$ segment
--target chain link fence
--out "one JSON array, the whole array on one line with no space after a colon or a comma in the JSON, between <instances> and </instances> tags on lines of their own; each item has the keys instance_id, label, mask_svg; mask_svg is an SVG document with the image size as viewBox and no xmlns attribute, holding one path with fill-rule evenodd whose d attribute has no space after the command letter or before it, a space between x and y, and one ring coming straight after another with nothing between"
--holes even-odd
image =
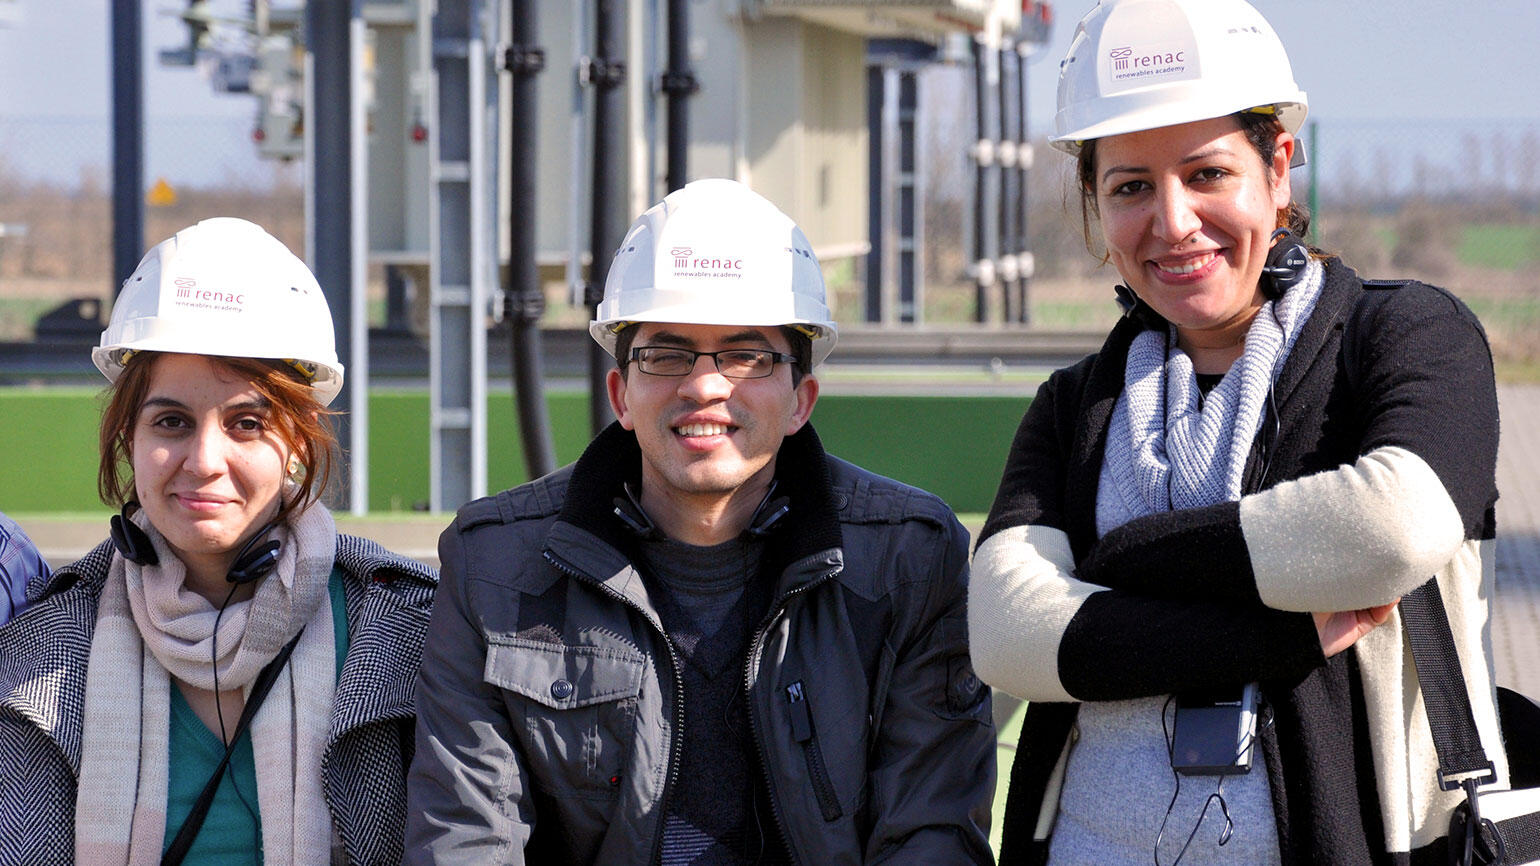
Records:
<instances>
[{"instance_id":1,"label":"chain link fence","mask_svg":"<svg viewBox=\"0 0 1540 866\"><path fill-rule=\"evenodd\" d=\"M69 299L109 300L113 291L111 201L111 127L102 118L0 117L0 340L30 340L36 319ZM297 251L304 248L302 172L299 164L258 160L251 138L251 122L240 118L158 118L145 124L145 178L146 183L145 244L152 244L201 219L216 216L240 216L259 223Z\"/></svg>"},{"instance_id":2,"label":"chain link fence","mask_svg":"<svg viewBox=\"0 0 1540 866\"><path fill-rule=\"evenodd\" d=\"M1313 204L1316 244L1341 256L1368 277L1420 279L1455 290L1480 314L1502 359L1540 363L1540 282L1532 277L1540 263L1540 121L1461 122L1355 121L1321 118L1306 128L1310 164L1293 175L1297 200ZM110 127L102 118L0 118L0 340L28 340L38 317L67 298L111 296ZM302 166L258 159L247 119L221 118L156 119L146 127L146 184L164 180L176 200L146 207L146 244L210 215L238 215L262 224L297 251L303 247ZM969 71L959 67L937 67L922 76L922 111L928 119L926 137L924 321L933 325L972 322L975 289L968 275L971 245L973 123ZM1069 161L1036 137L1028 187L1028 234L1037 267L1028 291L1035 326L1053 329L1105 329L1117 316L1110 293L1117 274L1086 249ZM836 298L859 298L859 266ZM860 314L854 303L840 303L835 314L853 322Z\"/></svg>"},{"instance_id":3,"label":"chain link fence","mask_svg":"<svg viewBox=\"0 0 1540 866\"><path fill-rule=\"evenodd\" d=\"M1532 364L1540 358L1540 173L1540 121L1348 121L1327 117L1313 120L1302 133L1310 163L1292 173L1296 201L1313 206L1314 242L1371 278L1414 278L1445 287L1460 295L1484 321L1500 359ZM970 150L975 138L971 105L971 69L936 66L922 78L922 106L929 119L926 157L932 183L926 191L926 322L969 322L973 317L975 287L969 276L973 172ZM1072 160L1052 150L1039 129L1033 137L1034 159L1028 181L1028 235L1036 267L1028 295L1034 326L1055 329L1105 329L1117 318L1112 289L1119 276L1086 247Z\"/></svg>"}]
</instances>

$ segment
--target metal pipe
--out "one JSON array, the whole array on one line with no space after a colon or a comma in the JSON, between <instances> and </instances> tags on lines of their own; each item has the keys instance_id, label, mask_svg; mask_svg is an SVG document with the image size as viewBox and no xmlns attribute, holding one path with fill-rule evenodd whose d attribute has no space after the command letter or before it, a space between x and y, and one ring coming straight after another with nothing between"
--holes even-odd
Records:
<instances>
[{"instance_id":1,"label":"metal pipe","mask_svg":"<svg viewBox=\"0 0 1540 866\"><path fill-rule=\"evenodd\" d=\"M315 208L306 215L313 244L309 252L313 271L326 296L333 320L338 358L351 360L353 337L352 307L353 205L352 199L351 24L359 0L342 3L306 3L305 30L310 71L306 124L313 129L313 151L307 160L308 181ZM367 465L353 465L350 447L348 472L341 473L329 492L335 508L350 508L351 476L367 472ZM350 417L344 414L334 417L338 441L346 447L352 444ZM334 403L343 407L351 406L354 389L348 376Z\"/></svg>"},{"instance_id":2,"label":"metal pipe","mask_svg":"<svg viewBox=\"0 0 1540 866\"><path fill-rule=\"evenodd\" d=\"M1028 324L1031 320L1029 296L1034 267L1029 247L1028 227L1030 170L1033 163L1033 153L1028 131L1029 92L1028 87L1028 62L1030 43L1022 42L1017 45L1017 92L1019 97L1016 133L1017 208L1015 253L1017 258L1018 298L1017 309L1019 323Z\"/></svg>"},{"instance_id":3,"label":"metal pipe","mask_svg":"<svg viewBox=\"0 0 1540 866\"><path fill-rule=\"evenodd\" d=\"M980 36L972 40L971 49L974 66L974 86L976 143L972 154L975 164L973 214L973 274L975 281L975 321L982 323L989 320L989 290L994 282L994 268L988 254L988 206L989 168L993 161L993 148L989 136L989 114L990 108L987 58L989 54Z\"/></svg>"},{"instance_id":4,"label":"metal pipe","mask_svg":"<svg viewBox=\"0 0 1540 866\"><path fill-rule=\"evenodd\" d=\"M1014 102L1007 60L1014 52L1009 42L1004 42L996 53L999 70L999 82L996 95L999 108L997 151L1000 157L998 171L1000 196L997 203L998 235L999 241L995 251L1000 283L1004 322L1017 321L1019 312L1016 308L1017 292L1017 271L1013 248L1016 186L1015 165L1015 143L1010 139L1015 125Z\"/></svg>"},{"instance_id":5,"label":"metal pipe","mask_svg":"<svg viewBox=\"0 0 1540 866\"><path fill-rule=\"evenodd\" d=\"M669 192L679 189L688 182L687 166L689 135L689 97L698 90L698 82L689 63L689 0L669 0L667 28L668 54L668 67L662 78L661 87L667 95L667 155L666 184Z\"/></svg>"},{"instance_id":6,"label":"metal pipe","mask_svg":"<svg viewBox=\"0 0 1540 866\"><path fill-rule=\"evenodd\" d=\"M612 256L624 234L624 227L617 218L622 176L622 93L620 87L625 77L625 66L621 49L623 9L620 0L596 0L595 35L595 53L588 63L588 81L594 88L594 131L592 188L591 192L590 277L585 288L585 302L596 316ZM591 431L596 436L613 418L604 381L611 362L608 354L596 342L589 346L589 392Z\"/></svg>"},{"instance_id":7,"label":"metal pipe","mask_svg":"<svg viewBox=\"0 0 1540 866\"><path fill-rule=\"evenodd\" d=\"M1319 168L1320 164L1318 138L1318 123L1312 120L1307 126L1308 151L1306 155L1309 167L1308 174L1308 192L1307 205L1311 219L1310 229L1307 233L1307 242L1312 244L1317 243L1319 235L1318 223L1320 215L1319 204Z\"/></svg>"},{"instance_id":8,"label":"metal pipe","mask_svg":"<svg viewBox=\"0 0 1540 866\"><path fill-rule=\"evenodd\" d=\"M536 242L538 127L539 113L537 76L544 68L544 51L537 44L537 0L513 0L509 44L503 59L504 69L513 75L508 126L511 155L509 191L509 258L505 293L512 321L510 341L515 403L528 476L532 479L548 474L556 468L544 388L542 336L539 324L546 305L538 271Z\"/></svg>"},{"instance_id":9,"label":"metal pipe","mask_svg":"<svg viewBox=\"0 0 1540 866\"><path fill-rule=\"evenodd\" d=\"M112 190L113 238L113 292L115 297L124 282L132 273L144 251L143 168L143 129L142 118L143 96L141 69L142 23L139 0L112 0L111 11L112 36L113 162Z\"/></svg>"},{"instance_id":10,"label":"metal pipe","mask_svg":"<svg viewBox=\"0 0 1540 866\"><path fill-rule=\"evenodd\" d=\"M885 273L883 262L886 253L886 234L884 211L887 173L885 163L886 118L884 112L887 75L885 66L873 63L867 66L868 189L868 234L869 242L864 291L864 318L867 323L882 322Z\"/></svg>"}]
</instances>

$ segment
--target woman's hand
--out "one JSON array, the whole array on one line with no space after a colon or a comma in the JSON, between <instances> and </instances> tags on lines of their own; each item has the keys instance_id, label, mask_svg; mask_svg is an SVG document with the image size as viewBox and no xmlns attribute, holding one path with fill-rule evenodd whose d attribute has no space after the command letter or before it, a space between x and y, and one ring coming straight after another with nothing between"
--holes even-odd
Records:
<instances>
[{"instance_id":1,"label":"woman's hand","mask_svg":"<svg viewBox=\"0 0 1540 866\"><path fill-rule=\"evenodd\" d=\"M1387 621L1391 612L1399 602L1399 600L1387 604L1358 610L1333 612L1314 612L1313 616L1324 656L1329 658L1352 646L1361 638Z\"/></svg>"}]
</instances>

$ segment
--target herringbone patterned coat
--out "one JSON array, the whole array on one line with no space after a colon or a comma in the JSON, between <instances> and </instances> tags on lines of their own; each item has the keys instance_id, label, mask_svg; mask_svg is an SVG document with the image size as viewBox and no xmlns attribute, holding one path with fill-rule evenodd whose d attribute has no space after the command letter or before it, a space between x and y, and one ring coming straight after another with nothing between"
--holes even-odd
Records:
<instances>
[{"instance_id":1,"label":"herringbone patterned coat","mask_svg":"<svg viewBox=\"0 0 1540 866\"><path fill-rule=\"evenodd\" d=\"M405 821L405 777L414 746L414 691L437 575L435 571L363 539L338 534L336 561L342 572L350 643L338 684L323 768L324 791L349 864L388 864L401 860ZM35 591L41 595L25 613L0 628L0 866L34 866L71 863L87 663L99 599L114 548L106 541L79 561L62 569Z\"/></svg>"}]
</instances>

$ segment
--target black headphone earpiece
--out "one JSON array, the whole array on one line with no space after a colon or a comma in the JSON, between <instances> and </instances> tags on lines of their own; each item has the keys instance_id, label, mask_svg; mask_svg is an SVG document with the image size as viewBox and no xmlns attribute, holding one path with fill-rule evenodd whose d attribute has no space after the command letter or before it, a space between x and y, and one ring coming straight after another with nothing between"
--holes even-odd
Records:
<instances>
[{"instance_id":1,"label":"black headphone earpiece","mask_svg":"<svg viewBox=\"0 0 1540 866\"><path fill-rule=\"evenodd\" d=\"M1146 303L1128 286L1120 283L1115 286L1115 299L1123 315L1138 322L1143 329L1164 331L1168 326L1168 322Z\"/></svg>"},{"instance_id":2,"label":"black headphone earpiece","mask_svg":"<svg viewBox=\"0 0 1540 866\"><path fill-rule=\"evenodd\" d=\"M114 546L125 559L138 565L158 565L158 555L148 534L129 519L132 510L138 508L139 504L132 499L124 503L118 515L114 515L110 521L110 535Z\"/></svg>"},{"instance_id":3,"label":"black headphone earpiece","mask_svg":"<svg viewBox=\"0 0 1540 866\"><path fill-rule=\"evenodd\" d=\"M238 585L257 580L272 572L279 560L280 542L275 539L258 544L276 525L277 520L267 524L242 546L231 566L226 578L230 583Z\"/></svg>"},{"instance_id":4,"label":"black headphone earpiece","mask_svg":"<svg viewBox=\"0 0 1540 866\"><path fill-rule=\"evenodd\" d=\"M1271 237L1272 244L1265 261L1261 286L1264 296L1269 300L1276 301L1282 298L1287 291L1303 279L1309 259L1308 248L1290 229L1284 227L1274 231Z\"/></svg>"}]
</instances>

